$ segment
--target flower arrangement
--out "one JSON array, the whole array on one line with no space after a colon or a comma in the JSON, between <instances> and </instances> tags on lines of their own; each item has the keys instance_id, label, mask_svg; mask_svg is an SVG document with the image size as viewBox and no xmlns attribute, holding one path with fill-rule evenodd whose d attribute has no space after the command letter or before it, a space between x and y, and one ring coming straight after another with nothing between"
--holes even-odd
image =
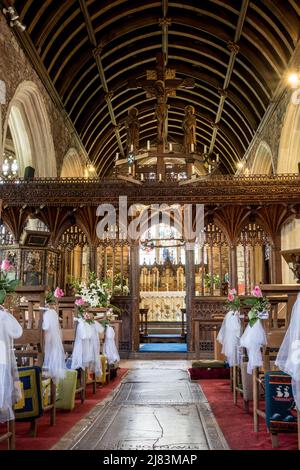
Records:
<instances>
[{"instance_id":1,"label":"flower arrangement","mask_svg":"<svg viewBox=\"0 0 300 470\"><path fill-rule=\"evenodd\" d=\"M91 271L87 282L79 282L74 279L72 283L76 293L87 304L91 307L108 307L111 295L111 289L107 280L101 281L97 278L95 273Z\"/></svg>"},{"instance_id":2,"label":"flower arrangement","mask_svg":"<svg viewBox=\"0 0 300 470\"><path fill-rule=\"evenodd\" d=\"M78 297L75 302L78 308L79 316L89 323L94 323L94 317L92 313L87 310L90 308L104 308L108 309L106 313L106 318L110 311L117 314L121 313L120 309L110 304L110 300L112 293L112 283L111 278L106 278L103 280L97 279L96 274L91 271L87 282L80 282L73 279L71 282L75 292Z\"/></svg>"},{"instance_id":3,"label":"flower arrangement","mask_svg":"<svg viewBox=\"0 0 300 470\"><path fill-rule=\"evenodd\" d=\"M75 304L77 307L78 312L78 316L88 323L91 324L92 324L95 322L93 313L91 313L87 311L88 307L88 305L82 297L75 299Z\"/></svg>"},{"instance_id":4,"label":"flower arrangement","mask_svg":"<svg viewBox=\"0 0 300 470\"><path fill-rule=\"evenodd\" d=\"M65 294L63 290L58 287L55 287L57 288L53 291L51 290L46 293L46 304L50 304L55 303L56 300L65 296Z\"/></svg>"},{"instance_id":5,"label":"flower arrangement","mask_svg":"<svg viewBox=\"0 0 300 470\"><path fill-rule=\"evenodd\" d=\"M75 305L77 306L78 316L88 323L91 324L95 323L95 317L93 313L88 311L89 306L82 297L75 299ZM109 308L106 312L105 317L104 319L99 322L105 327L109 324L113 317L113 308Z\"/></svg>"},{"instance_id":6,"label":"flower arrangement","mask_svg":"<svg viewBox=\"0 0 300 470\"><path fill-rule=\"evenodd\" d=\"M250 311L248 312L249 324L252 328L258 319L268 319L268 313L270 308L270 304L267 298L263 296L260 287L256 285L252 291L252 296L244 300L244 304L251 307Z\"/></svg>"},{"instance_id":7,"label":"flower arrangement","mask_svg":"<svg viewBox=\"0 0 300 470\"><path fill-rule=\"evenodd\" d=\"M228 312L229 311L235 311L233 312L239 311L240 307L240 300L237 293L236 289L231 289L229 291L226 304Z\"/></svg>"},{"instance_id":8,"label":"flower arrangement","mask_svg":"<svg viewBox=\"0 0 300 470\"><path fill-rule=\"evenodd\" d=\"M9 279L9 275L8 274L13 271L13 267L10 263L8 259L4 259L1 264L0 279L0 305L3 305L7 297L7 294L11 294L15 292L15 290L18 285L20 281L17 279Z\"/></svg>"}]
</instances>

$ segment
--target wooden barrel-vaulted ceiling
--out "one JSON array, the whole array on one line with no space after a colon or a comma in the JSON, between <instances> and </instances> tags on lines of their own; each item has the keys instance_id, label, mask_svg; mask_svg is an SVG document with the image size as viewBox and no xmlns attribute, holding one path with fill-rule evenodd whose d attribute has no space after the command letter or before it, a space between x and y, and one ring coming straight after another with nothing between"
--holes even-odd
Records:
<instances>
[{"instance_id":1,"label":"wooden barrel-vaulted ceiling","mask_svg":"<svg viewBox=\"0 0 300 470\"><path fill-rule=\"evenodd\" d=\"M180 89L175 97L169 97L169 138L181 141L183 132L181 126L185 105L194 104L197 117L197 140L199 147L206 145L220 154L223 171L233 172L237 162L243 155L260 123L279 83L286 71L300 36L300 6L298 0L193 0L172 1L138 0L70 0L61 2L54 0L16 0L13 4L27 28L26 32L63 103L99 175L108 174L112 167L115 153L125 146L126 134L123 122L130 106L138 107L140 123L140 142L143 146L157 134L154 113L155 99L147 98L144 90L128 90L128 79L145 78L146 70L154 67L156 54L164 49L168 55L168 66L176 69L178 78L190 77L195 80L195 89ZM171 21L161 22L164 17Z\"/></svg>"}]
</instances>

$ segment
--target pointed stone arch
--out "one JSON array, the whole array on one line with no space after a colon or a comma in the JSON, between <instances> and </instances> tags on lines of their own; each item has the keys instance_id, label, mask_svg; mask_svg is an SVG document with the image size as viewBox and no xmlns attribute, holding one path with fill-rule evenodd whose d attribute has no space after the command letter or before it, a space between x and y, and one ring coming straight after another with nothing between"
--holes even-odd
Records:
<instances>
[{"instance_id":1,"label":"pointed stone arch","mask_svg":"<svg viewBox=\"0 0 300 470\"><path fill-rule=\"evenodd\" d=\"M55 152L51 128L45 105L42 97L37 85L30 81L23 81L17 88L13 97L9 104L4 127L4 135L3 144L4 146L8 125L13 141L17 159L19 164L19 174L23 177L24 169L28 166L35 168L35 176L46 177L53 177L57 176L57 170Z\"/></svg>"},{"instance_id":2,"label":"pointed stone arch","mask_svg":"<svg viewBox=\"0 0 300 470\"><path fill-rule=\"evenodd\" d=\"M272 152L270 147L267 142L261 141L257 149L254 160L251 170L251 174L255 174L259 175L266 174L266 175L274 173L274 165Z\"/></svg>"},{"instance_id":3,"label":"pointed stone arch","mask_svg":"<svg viewBox=\"0 0 300 470\"><path fill-rule=\"evenodd\" d=\"M280 138L278 162L277 167L277 173L299 173L298 163L300 160L300 107L298 103L291 101L288 105Z\"/></svg>"},{"instance_id":4,"label":"pointed stone arch","mask_svg":"<svg viewBox=\"0 0 300 470\"><path fill-rule=\"evenodd\" d=\"M76 149L74 148L70 148L66 154L63 161L60 177L82 177L87 176L85 166L83 160Z\"/></svg>"}]
</instances>

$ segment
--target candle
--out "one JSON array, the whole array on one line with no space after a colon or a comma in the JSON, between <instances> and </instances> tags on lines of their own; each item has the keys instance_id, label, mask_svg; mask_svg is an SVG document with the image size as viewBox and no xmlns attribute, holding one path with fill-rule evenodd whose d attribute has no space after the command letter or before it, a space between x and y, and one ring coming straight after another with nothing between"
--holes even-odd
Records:
<instances>
[{"instance_id":1,"label":"candle","mask_svg":"<svg viewBox=\"0 0 300 470\"><path fill-rule=\"evenodd\" d=\"M173 147L172 143L169 143L169 151L172 152L173 151Z\"/></svg>"},{"instance_id":2,"label":"candle","mask_svg":"<svg viewBox=\"0 0 300 470\"><path fill-rule=\"evenodd\" d=\"M129 166L128 170L129 174L130 176L132 172L132 168Z\"/></svg>"},{"instance_id":3,"label":"candle","mask_svg":"<svg viewBox=\"0 0 300 470\"><path fill-rule=\"evenodd\" d=\"M147 150L150 150L150 140L147 140Z\"/></svg>"},{"instance_id":4,"label":"candle","mask_svg":"<svg viewBox=\"0 0 300 470\"><path fill-rule=\"evenodd\" d=\"M195 174L195 165L192 165L192 174Z\"/></svg>"},{"instance_id":5,"label":"candle","mask_svg":"<svg viewBox=\"0 0 300 470\"><path fill-rule=\"evenodd\" d=\"M162 174L160 172L159 177L159 181L162 181Z\"/></svg>"},{"instance_id":6,"label":"candle","mask_svg":"<svg viewBox=\"0 0 300 470\"><path fill-rule=\"evenodd\" d=\"M211 168L212 170L211 165L212 164L209 164L208 167L208 172L211 173Z\"/></svg>"},{"instance_id":7,"label":"candle","mask_svg":"<svg viewBox=\"0 0 300 470\"><path fill-rule=\"evenodd\" d=\"M117 161L119 157L119 153L117 151L116 156L116 161Z\"/></svg>"},{"instance_id":8,"label":"candle","mask_svg":"<svg viewBox=\"0 0 300 470\"><path fill-rule=\"evenodd\" d=\"M191 152L194 153L194 147L195 147L193 143L191 145Z\"/></svg>"},{"instance_id":9,"label":"candle","mask_svg":"<svg viewBox=\"0 0 300 470\"><path fill-rule=\"evenodd\" d=\"M131 152L133 152L133 144L131 144L130 149Z\"/></svg>"},{"instance_id":10,"label":"candle","mask_svg":"<svg viewBox=\"0 0 300 470\"><path fill-rule=\"evenodd\" d=\"M204 153L207 153L207 147L208 146L204 145Z\"/></svg>"},{"instance_id":11,"label":"candle","mask_svg":"<svg viewBox=\"0 0 300 470\"><path fill-rule=\"evenodd\" d=\"M142 172L140 176L141 181L144 181L144 176Z\"/></svg>"}]
</instances>

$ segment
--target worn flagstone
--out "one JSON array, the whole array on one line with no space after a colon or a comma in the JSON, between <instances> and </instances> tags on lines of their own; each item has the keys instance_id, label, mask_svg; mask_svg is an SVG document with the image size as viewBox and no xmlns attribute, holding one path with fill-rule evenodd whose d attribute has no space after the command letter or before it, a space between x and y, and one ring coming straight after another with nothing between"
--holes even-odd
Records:
<instances>
[{"instance_id":1,"label":"worn flagstone","mask_svg":"<svg viewBox=\"0 0 300 470\"><path fill-rule=\"evenodd\" d=\"M67 448L77 450L168 450L193 450L226 449L227 444L216 422L206 398L198 384L190 382L188 374L185 369L168 369L168 364L163 362L161 368L157 367L157 360L153 368L150 363L143 368L132 368L123 380L118 390L106 404L93 411L81 424L82 428L68 438L63 445L63 441L55 448Z\"/></svg>"}]
</instances>

